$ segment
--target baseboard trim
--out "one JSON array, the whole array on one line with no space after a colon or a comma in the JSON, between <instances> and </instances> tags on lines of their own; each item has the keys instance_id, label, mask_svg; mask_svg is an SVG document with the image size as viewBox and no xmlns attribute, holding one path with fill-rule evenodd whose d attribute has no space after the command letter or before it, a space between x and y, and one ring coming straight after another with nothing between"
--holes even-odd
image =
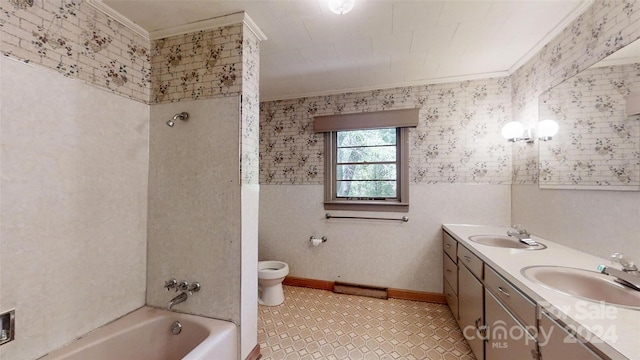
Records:
<instances>
[{"instance_id":1,"label":"baseboard trim","mask_svg":"<svg viewBox=\"0 0 640 360\"><path fill-rule=\"evenodd\" d=\"M310 288L317 289L332 291L334 290L334 282L332 281L320 280L304 278L295 277L287 276L283 282L284 285L288 285L293 286Z\"/></svg>"},{"instance_id":2,"label":"baseboard trim","mask_svg":"<svg viewBox=\"0 0 640 360\"><path fill-rule=\"evenodd\" d=\"M246 360L259 360L262 356L260 352L260 346L261 345L257 344L256 345L247 357Z\"/></svg>"},{"instance_id":3,"label":"baseboard trim","mask_svg":"<svg viewBox=\"0 0 640 360\"><path fill-rule=\"evenodd\" d=\"M443 304L447 304L445 294L439 293L425 292L410 290L390 288L388 290L388 297L392 298L424 302Z\"/></svg>"},{"instance_id":4,"label":"baseboard trim","mask_svg":"<svg viewBox=\"0 0 640 360\"><path fill-rule=\"evenodd\" d=\"M398 299L425 302L442 304L446 304L446 296L442 293L420 292L422 291L388 288L388 297ZM334 291L334 282L332 281L312 279L288 276L287 276L283 282L284 285L302 287L325 290Z\"/></svg>"}]
</instances>

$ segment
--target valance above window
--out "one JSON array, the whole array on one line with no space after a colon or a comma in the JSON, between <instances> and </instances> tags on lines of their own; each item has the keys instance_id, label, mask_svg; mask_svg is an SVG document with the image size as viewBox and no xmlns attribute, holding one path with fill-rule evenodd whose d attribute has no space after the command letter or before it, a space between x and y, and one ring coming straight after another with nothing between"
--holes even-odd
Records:
<instances>
[{"instance_id":1,"label":"valance above window","mask_svg":"<svg viewBox=\"0 0 640 360\"><path fill-rule=\"evenodd\" d=\"M414 127L418 126L419 108L413 109L406 109L359 113L318 116L314 117L314 132L320 132L371 129L387 128L410 127Z\"/></svg>"}]
</instances>

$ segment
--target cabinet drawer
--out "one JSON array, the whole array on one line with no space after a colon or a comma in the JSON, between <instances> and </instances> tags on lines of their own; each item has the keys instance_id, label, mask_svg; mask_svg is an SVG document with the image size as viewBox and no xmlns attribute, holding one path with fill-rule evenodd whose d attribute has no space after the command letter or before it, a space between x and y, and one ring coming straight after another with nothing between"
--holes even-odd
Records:
<instances>
[{"instance_id":1,"label":"cabinet drawer","mask_svg":"<svg viewBox=\"0 0 640 360\"><path fill-rule=\"evenodd\" d=\"M447 303L456 321L459 322L458 307L458 297L452 287L445 278L444 285L444 295L445 293Z\"/></svg>"},{"instance_id":2,"label":"cabinet drawer","mask_svg":"<svg viewBox=\"0 0 640 360\"><path fill-rule=\"evenodd\" d=\"M455 262L457 262L457 241L450 236L447 232L443 231L443 249L446 254Z\"/></svg>"},{"instance_id":3,"label":"cabinet drawer","mask_svg":"<svg viewBox=\"0 0 640 360\"><path fill-rule=\"evenodd\" d=\"M539 338L539 345L541 358L545 360L563 360L570 359L593 360L603 359L596 354L572 334L568 332L565 328L549 317L546 313L542 312L540 319L540 335L545 334L545 338Z\"/></svg>"},{"instance_id":4,"label":"cabinet drawer","mask_svg":"<svg viewBox=\"0 0 640 360\"><path fill-rule=\"evenodd\" d=\"M486 330L487 341L485 345L485 355L486 359L525 359L538 360L538 346L536 341L515 319L509 311L495 298L491 292L485 289L485 319L487 327Z\"/></svg>"},{"instance_id":5,"label":"cabinet drawer","mask_svg":"<svg viewBox=\"0 0 640 360\"><path fill-rule=\"evenodd\" d=\"M445 254L443 252L443 276L446 281L451 285L453 291L457 296L458 282L457 265Z\"/></svg>"},{"instance_id":6,"label":"cabinet drawer","mask_svg":"<svg viewBox=\"0 0 640 360\"><path fill-rule=\"evenodd\" d=\"M483 279L483 262L469 250L463 246L458 246L458 263L462 263L467 266L468 269L479 279Z\"/></svg>"},{"instance_id":7,"label":"cabinet drawer","mask_svg":"<svg viewBox=\"0 0 640 360\"><path fill-rule=\"evenodd\" d=\"M485 285L495 296L503 304L514 314L516 318L522 322L531 333L536 327L536 305L501 276L496 273L493 269L485 264Z\"/></svg>"}]
</instances>

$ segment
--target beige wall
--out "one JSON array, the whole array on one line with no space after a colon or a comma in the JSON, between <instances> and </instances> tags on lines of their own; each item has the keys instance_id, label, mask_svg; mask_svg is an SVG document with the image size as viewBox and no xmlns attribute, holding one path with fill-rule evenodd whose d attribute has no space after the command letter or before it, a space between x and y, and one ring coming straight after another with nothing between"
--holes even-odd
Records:
<instances>
[{"instance_id":1,"label":"beige wall","mask_svg":"<svg viewBox=\"0 0 640 360\"><path fill-rule=\"evenodd\" d=\"M637 263L640 258L640 193L623 191L551 190L541 190L535 185L512 185L512 198L514 211L513 218L514 223L525 224L528 229L536 234L588 253L607 258L614 252L621 252Z\"/></svg>"},{"instance_id":2,"label":"beige wall","mask_svg":"<svg viewBox=\"0 0 640 360\"><path fill-rule=\"evenodd\" d=\"M442 293L442 241L441 224L446 223L466 223L496 225L507 225L510 220L510 185L420 184L410 184L410 213L368 213L367 216L387 216L397 218L406 215L409 219L408 223L398 222L359 220L325 219L323 205L323 185L299 185L293 186L261 185L260 192L259 254L260 260L279 260L289 263L291 276L334 281L340 281L430 292ZM317 247L310 246L309 239L310 235L327 236L328 241ZM351 215L364 213L332 212L336 215Z\"/></svg>"},{"instance_id":3,"label":"beige wall","mask_svg":"<svg viewBox=\"0 0 640 360\"><path fill-rule=\"evenodd\" d=\"M21 63L2 56L0 77L1 91L1 149L0 215L2 223L0 238L0 310L16 309L16 340L0 347L0 359L32 359L72 341L81 335L143 305L145 297L148 143L148 106L59 75L51 70Z\"/></svg>"}]
</instances>

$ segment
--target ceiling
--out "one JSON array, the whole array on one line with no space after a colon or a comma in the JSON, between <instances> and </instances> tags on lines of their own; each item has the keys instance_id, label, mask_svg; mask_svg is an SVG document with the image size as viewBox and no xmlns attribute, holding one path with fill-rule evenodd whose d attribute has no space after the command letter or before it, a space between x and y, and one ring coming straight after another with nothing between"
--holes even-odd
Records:
<instances>
[{"instance_id":1,"label":"ceiling","mask_svg":"<svg viewBox=\"0 0 640 360\"><path fill-rule=\"evenodd\" d=\"M487 0L462 1L402 0L356 0L355 8L346 15L335 15L328 10L327 0L239 0L229 1L207 0L194 1L174 0L102 0L106 5L149 32L167 29L244 10L268 38L261 43L260 66L260 100L271 100L441 82L508 75L520 66L554 35L592 3L588 0L491 1Z\"/></svg>"}]
</instances>

